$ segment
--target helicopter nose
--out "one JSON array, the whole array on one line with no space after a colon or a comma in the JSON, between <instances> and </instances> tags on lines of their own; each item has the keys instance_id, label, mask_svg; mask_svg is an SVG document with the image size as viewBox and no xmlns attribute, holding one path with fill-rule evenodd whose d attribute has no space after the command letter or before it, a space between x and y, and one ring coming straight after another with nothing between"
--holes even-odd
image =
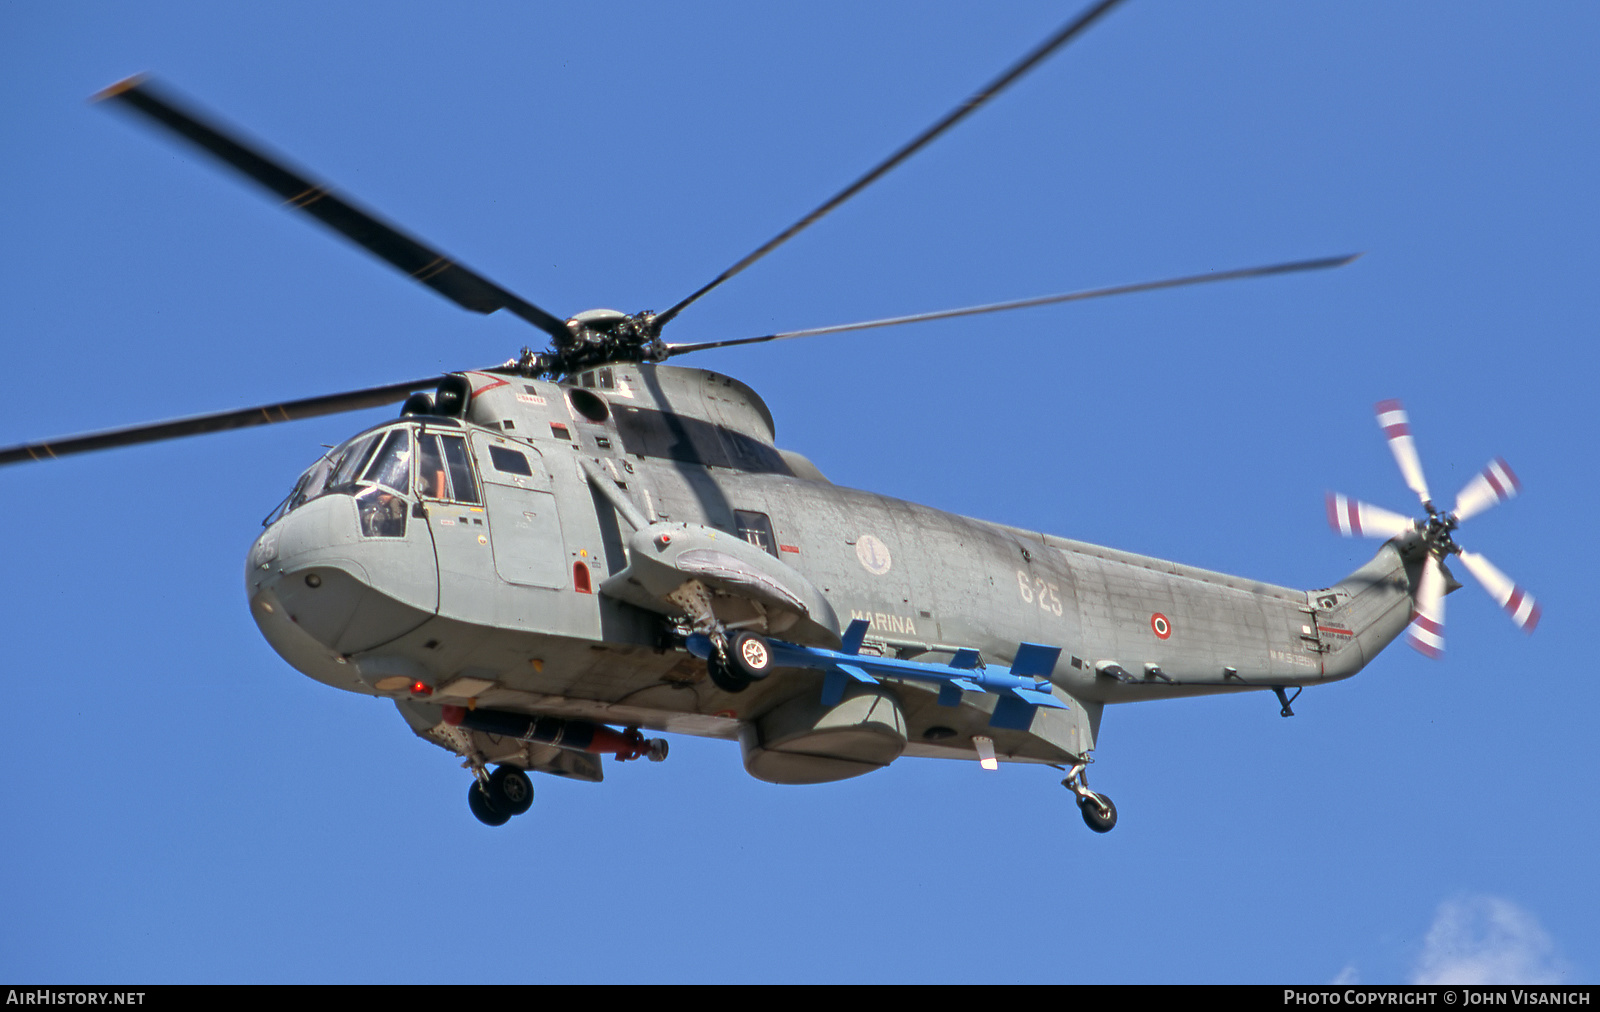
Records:
<instances>
[{"instance_id":1,"label":"helicopter nose","mask_svg":"<svg viewBox=\"0 0 1600 1012\"><path fill-rule=\"evenodd\" d=\"M408 576L419 571L433 573L432 546L361 537L353 499L334 494L313 501L284 516L262 533L250 550L246 565L246 583L254 617L269 641L291 663L311 649L324 658L331 652L341 658L367 650L410 632L431 617L436 603L436 587L410 588L400 579L401 591L423 591L397 597L386 578L392 569ZM425 553L427 558L410 559L409 555Z\"/></svg>"}]
</instances>

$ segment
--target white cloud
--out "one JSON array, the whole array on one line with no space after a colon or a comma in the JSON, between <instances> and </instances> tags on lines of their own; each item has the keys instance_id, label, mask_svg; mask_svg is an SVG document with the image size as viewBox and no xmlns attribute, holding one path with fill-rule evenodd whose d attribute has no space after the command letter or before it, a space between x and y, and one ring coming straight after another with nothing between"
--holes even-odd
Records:
<instances>
[{"instance_id":1,"label":"white cloud","mask_svg":"<svg viewBox=\"0 0 1600 1012\"><path fill-rule=\"evenodd\" d=\"M1411 974L1412 984L1453 984L1458 985L1559 983L1570 969L1560 957L1553 942L1533 915L1505 899L1486 896L1466 896L1441 903Z\"/></svg>"},{"instance_id":2,"label":"white cloud","mask_svg":"<svg viewBox=\"0 0 1600 1012\"><path fill-rule=\"evenodd\" d=\"M1359 983L1359 975L1357 967L1352 963L1345 966L1331 982L1334 985L1350 985Z\"/></svg>"}]
</instances>

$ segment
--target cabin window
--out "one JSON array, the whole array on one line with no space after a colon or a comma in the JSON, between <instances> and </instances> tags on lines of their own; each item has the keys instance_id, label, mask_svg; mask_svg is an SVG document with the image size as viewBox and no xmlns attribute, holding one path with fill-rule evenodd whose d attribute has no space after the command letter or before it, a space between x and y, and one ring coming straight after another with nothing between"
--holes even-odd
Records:
<instances>
[{"instance_id":1,"label":"cabin window","mask_svg":"<svg viewBox=\"0 0 1600 1012\"><path fill-rule=\"evenodd\" d=\"M525 476L532 476L532 470L526 457L523 453L500 446L489 446L489 453L493 464L496 470L506 473Z\"/></svg>"},{"instance_id":2,"label":"cabin window","mask_svg":"<svg viewBox=\"0 0 1600 1012\"><path fill-rule=\"evenodd\" d=\"M762 512L739 510L734 510L737 533L748 542L759 547L775 557L779 554L769 516Z\"/></svg>"}]
</instances>

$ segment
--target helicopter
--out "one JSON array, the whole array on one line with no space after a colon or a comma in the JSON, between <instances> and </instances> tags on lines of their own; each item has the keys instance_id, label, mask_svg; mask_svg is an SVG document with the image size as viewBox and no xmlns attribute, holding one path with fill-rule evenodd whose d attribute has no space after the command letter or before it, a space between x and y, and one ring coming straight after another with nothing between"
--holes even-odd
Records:
<instances>
[{"instance_id":1,"label":"helicopter","mask_svg":"<svg viewBox=\"0 0 1600 1012\"><path fill-rule=\"evenodd\" d=\"M780 783L820 782L877 770L903 755L1059 765L1089 827L1103 832L1116 823L1111 800L1087 788L1086 770L1105 703L1254 690L1276 692L1287 716L1293 689L1353 674L1410 625L1414 642L1436 647L1448 570L1456 524L1515 490L1495 464L1450 513L1433 506L1406 435L1390 443L1428 518L1416 523L1352 500L1330 500L1330 520L1345 534L1379 533L1390 540L1370 564L1330 589L1297 591L960 518L831 485L801 454L777 447L771 414L753 390L723 375L664 364L694 351L1233 279L1338 267L1350 257L1325 258L831 327L680 345L665 343L662 330L690 306L954 126L1116 5L1093 7L934 126L800 221L664 311L551 313L438 253L190 111L149 81L128 81L104 98L175 132L450 300L481 314L504 309L548 334L552 346L482 368L353 392L0 450L0 464L402 402L401 418L351 437L308 467L251 549L247 571L253 616L275 648L308 676L354 692L391 697L416 733L462 756L474 774L467 798L480 821L505 823L532 799L526 770L598 781L601 757L665 759L665 745L639 729L738 739L750 773ZM1538 617L1530 598L1494 570L1474 571L1485 583L1529 629Z\"/></svg>"}]
</instances>

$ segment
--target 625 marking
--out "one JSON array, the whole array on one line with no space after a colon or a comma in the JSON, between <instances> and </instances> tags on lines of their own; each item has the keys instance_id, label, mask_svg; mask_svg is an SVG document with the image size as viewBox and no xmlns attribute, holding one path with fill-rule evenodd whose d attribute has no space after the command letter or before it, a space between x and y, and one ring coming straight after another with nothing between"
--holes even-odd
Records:
<instances>
[{"instance_id":1,"label":"625 marking","mask_svg":"<svg viewBox=\"0 0 1600 1012\"><path fill-rule=\"evenodd\" d=\"M1037 601L1040 609L1058 616L1063 615L1063 607L1059 594L1059 584L1036 577L1031 580L1027 571L1018 570L1019 591L1024 603L1032 604Z\"/></svg>"}]
</instances>

